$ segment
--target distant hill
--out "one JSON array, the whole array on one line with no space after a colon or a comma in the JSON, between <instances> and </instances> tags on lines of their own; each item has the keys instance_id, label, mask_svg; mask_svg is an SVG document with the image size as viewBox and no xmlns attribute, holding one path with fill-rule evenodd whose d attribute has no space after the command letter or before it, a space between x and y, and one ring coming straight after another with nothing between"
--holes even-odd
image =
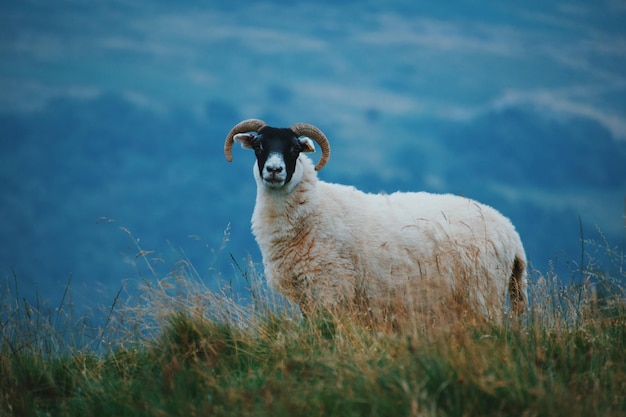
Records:
<instances>
[{"instance_id":1,"label":"distant hill","mask_svg":"<svg viewBox=\"0 0 626 417\"><path fill-rule=\"evenodd\" d=\"M0 206L0 266L4 276L16 275L26 295L58 300L69 276L73 275L73 292L77 306L107 305L125 281L154 276L140 255L140 249L151 252L148 257L157 274L167 275L181 259L214 289L228 281L237 292L245 292L245 282L233 266L229 253L244 264L247 256L260 263L260 255L248 227L254 202L255 186L251 176L252 155L239 150L233 164L226 164L221 150L225 134L241 117L235 105L218 101L209 101L202 115L178 108L159 113L116 95L104 95L90 100L56 99L38 112L0 115L2 202ZM367 191L425 190L463 194L492 205L513 219L524 241L532 263L541 270L557 257L566 279L571 260L580 258L579 216L583 221L586 237L591 236L596 223L611 242L624 245L621 215L626 179L626 145L612 139L609 133L591 120L557 118L526 108L511 108L487 114L470 122L425 125L412 130L411 126L391 119L382 127L398 135L415 134L415 140L391 142L388 148L361 152L379 152L379 165L363 166L357 158L346 160L345 155L361 153L347 140L330 139L337 152L322 175L325 180L351 183ZM353 174L333 168L354 165Z\"/></svg>"},{"instance_id":2,"label":"distant hill","mask_svg":"<svg viewBox=\"0 0 626 417\"><path fill-rule=\"evenodd\" d=\"M626 141L616 141L606 129L594 120L542 113L525 108L514 107L488 114L475 120L469 125L462 125L446 133L444 139L450 150L455 150L462 165L459 170L449 172L450 178L462 178L467 176L466 168L472 167L473 180L482 181L495 178L503 182L547 189L580 190L586 188L606 190L626 189Z\"/></svg>"}]
</instances>

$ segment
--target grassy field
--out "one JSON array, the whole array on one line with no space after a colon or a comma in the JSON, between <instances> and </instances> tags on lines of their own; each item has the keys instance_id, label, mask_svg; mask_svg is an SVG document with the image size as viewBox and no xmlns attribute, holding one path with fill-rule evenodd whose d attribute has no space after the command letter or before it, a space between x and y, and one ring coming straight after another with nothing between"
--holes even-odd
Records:
<instances>
[{"instance_id":1,"label":"grassy field","mask_svg":"<svg viewBox=\"0 0 626 417\"><path fill-rule=\"evenodd\" d=\"M88 322L72 317L71 304L64 296L57 308L45 310L21 301L16 277L10 277L3 292L0 355L0 416L450 416L626 416L626 309L624 287L626 276L622 254L607 248L611 256L606 266L587 261L573 273L573 283L564 287L553 273L532 272L532 305L522 319L510 319L500 326L468 319L430 326L417 325L400 333L356 324L347 317L324 315L304 321L295 308L263 289L252 265L240 269L251 287L252 299L247 305L235 302L227 290L219 293L208 291L184 262L167 278L145 280L141 298L132 306L115 299L103 328L91 328Z\"/></svg>"}]
</instances>

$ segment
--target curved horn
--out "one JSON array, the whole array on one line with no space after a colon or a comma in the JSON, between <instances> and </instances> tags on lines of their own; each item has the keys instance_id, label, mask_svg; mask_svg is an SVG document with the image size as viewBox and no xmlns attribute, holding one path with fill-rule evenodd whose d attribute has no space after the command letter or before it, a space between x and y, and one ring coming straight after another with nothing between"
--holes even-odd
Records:
<instances>
[{"instance_id":1,"label":"curved horn","mask_svg":"<svg viewBox=\"0 0 626 417\"><path fill-rule=\"evenodd\" d=\"M253 132L251 131L257 132L267 124L263 121L258 119L248 119L243 121L242 121L233 127L227 136L224 145L224 153L227 161L230 162L232 161L232 148L234 141L234 136L240 133Z\"/></svg>"},{"instance_id":2,"label":"curved horn","mask_svg":"<svg viewBox=\"0 0 626 417\"><path fill-rule=\"evenodd\" d=\"M291 130L299 136L306 136L312 139L317 142L321 149L322 155L319 161L315 167L315 170L318 171L323 168L328 161L330 157L330 147L329 142L325 135L316 127L312 125L304 123L299 123L291 126Z\"/></svg>"}]
</instances>

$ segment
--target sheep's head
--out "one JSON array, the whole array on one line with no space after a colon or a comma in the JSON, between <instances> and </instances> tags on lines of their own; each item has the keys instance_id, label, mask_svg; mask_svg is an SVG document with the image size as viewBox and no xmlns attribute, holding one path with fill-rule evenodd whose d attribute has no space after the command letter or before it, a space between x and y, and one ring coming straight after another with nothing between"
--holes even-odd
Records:
<instances>
[{"instance_id":1,"label":"sheep's head","mask_svg":"<svg viewBox=\"0 0 626 417\"><path fill-rule=\"evenodd\" d=\"M268 126L262 121L257 119L249 119L241 122L231 129L224 144L224 152L227 160L232 162L232 146L235 141L240 142L244 148L253 149L256 155L259 174L265 185L270 188L279 188L290 182L295 170L298 157L301 152L315 152L315 147L312 140L318 143L322 151L322 155L314 170L320 170L327 162L330 156L330 146L326 137L319 129L314 126L302 123L293 125L289 128L276 128Z\"/></svg>"}]
</instances>

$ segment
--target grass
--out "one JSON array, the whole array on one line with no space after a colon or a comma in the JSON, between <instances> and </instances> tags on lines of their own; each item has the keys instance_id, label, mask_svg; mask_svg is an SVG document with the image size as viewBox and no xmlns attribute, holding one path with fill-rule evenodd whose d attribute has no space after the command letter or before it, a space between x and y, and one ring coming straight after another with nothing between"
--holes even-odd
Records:
<instances>
[{"instance_id":1,"label":"grass","mask_svg":"<svg viewBox=\"0 0 626 417\"><path fill-rule=\"evenodd\" d=\"M103 329L91 329L85 321L72 317L66 295L55 310L39 309L20 300L16 280L7 282L2 308L0 359L0 415L11 416L485 416L626 416L626 306L624 290L626 275L622 253L603 244L602 251L610 253L611 262L598 266L586 252L573 272L574 282L566 287L554 273L532 272L532 308L520 319L511 319L500 325L471 321L458 321L442 326L392 332L386 329L369 329L337 314L323 314L303 321L295 308L264 289L253 265L238 266L251 288L251 303L236 302L228 291L212 292L206 289L188 263L180 263L173 273L161 279L145 280L140 301L134 306L123 305L116 297Z\"/></svg>"}]
</instances>

